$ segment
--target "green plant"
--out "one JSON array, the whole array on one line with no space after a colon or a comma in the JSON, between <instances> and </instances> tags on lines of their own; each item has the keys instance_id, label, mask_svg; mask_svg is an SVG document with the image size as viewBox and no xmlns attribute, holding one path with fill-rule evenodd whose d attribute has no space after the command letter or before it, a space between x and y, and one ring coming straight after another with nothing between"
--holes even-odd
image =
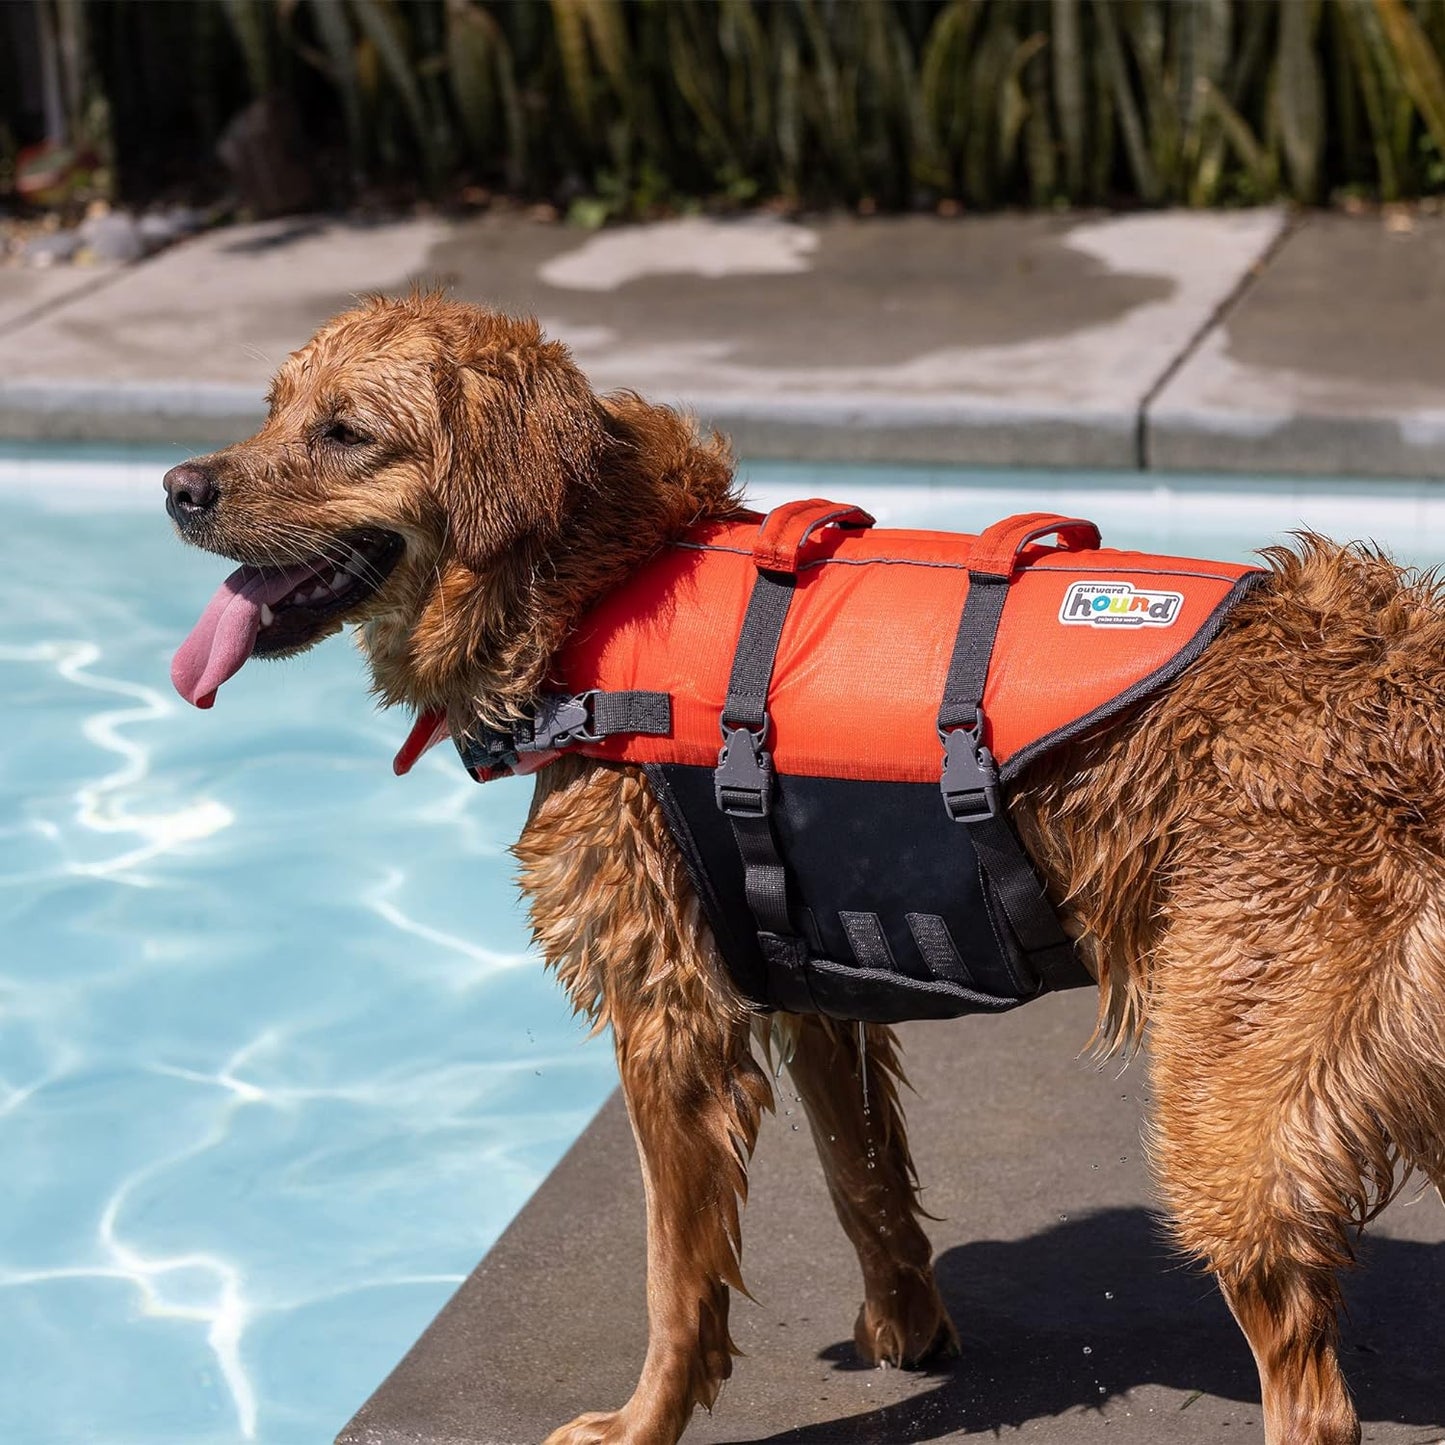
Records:
<instances>
[{"instance_id":1,"label":"green plant","mask_svg":"<svg viewBox=\"0 0 1445 1445\"><path fill-rule=\"evenodd\" d=\"M1445 0L404 0L196 0L182 8L141 0L34 0L103 47L155 27L201 35L204 15L220 15L225 43L206 44L201 87L289 94L320 144L348 157L349 186L410 186L443 195L460 180L560 203L584 224L703 201L728 207L765 200L903 208L949 200L974 206L1122 203L1209 205L1290 196L1310 202L1340 189L1391 200L1441 188L1445 140ZM101 55L99 70L120 93L122 60ZM160 101L126 94L127 134L136 134L135 108ZM196 127L197 143L210 140L214 124Z\"/></svg>"}]
</instances>

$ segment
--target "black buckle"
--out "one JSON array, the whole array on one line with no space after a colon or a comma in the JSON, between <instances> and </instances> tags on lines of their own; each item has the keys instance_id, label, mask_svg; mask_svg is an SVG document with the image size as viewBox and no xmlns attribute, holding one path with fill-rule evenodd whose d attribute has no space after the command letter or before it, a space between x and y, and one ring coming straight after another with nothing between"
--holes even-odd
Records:
<instances>
[{"instance_id":1,"label":"black buckle","mask_svg":"<svg viewBox=\"0 0 1445 1445\"><path fill-rule=\"evenodd\" d=\"M530 753L555 751L579 743L601 741L601 735L595 731L594 705L597 694L596 689L577 694L543 694L539 696L532 720L529 738L518 738L517 751Z\"/></svg>"},{"instance_id":2,"label":"black buckle","mask_svg":"<svg viewBox=\"0 0 1445 1445\"><path fill-rule=\"evenodd\" d=\"M718 808L726 815L740 817L764 817L770 812L773 774L770 755L762 749L766 728L757 731L744 727L731 728L723 723L724 742L720 751L715 777L715 795Z\"/></svg>"},{"instance_id":3,"label":"black buckle","mask_svg":"<svg viewBox=\"0 0 1445 1445\"><path fill-rule=\"evenodd\" d=\"M996 816L1002 811L996 764L991 753L982 743L984 716L980 708L973 723L939 732L945 748L945 760L941 781L941 790L946 811L953 821L964 823L979 822Z\"/></svg>"}]
</instances>

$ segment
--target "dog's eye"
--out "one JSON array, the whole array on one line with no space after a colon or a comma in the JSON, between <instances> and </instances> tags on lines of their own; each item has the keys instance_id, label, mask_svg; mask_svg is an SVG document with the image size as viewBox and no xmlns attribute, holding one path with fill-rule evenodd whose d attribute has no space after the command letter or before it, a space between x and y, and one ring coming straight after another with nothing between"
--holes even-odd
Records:
<instances>
[{"instance_id":1,"label":"dog's eye","mask_svg":"<svg viewBox=\"0 0 1445 1445\"><path fill-rule=\"evenodd\" d=\"M363 433L344 421L334 420L325 429L322 434L324 440L343 446L351 447L366 444L371 439Z\"/></svg>"}]
</instances>

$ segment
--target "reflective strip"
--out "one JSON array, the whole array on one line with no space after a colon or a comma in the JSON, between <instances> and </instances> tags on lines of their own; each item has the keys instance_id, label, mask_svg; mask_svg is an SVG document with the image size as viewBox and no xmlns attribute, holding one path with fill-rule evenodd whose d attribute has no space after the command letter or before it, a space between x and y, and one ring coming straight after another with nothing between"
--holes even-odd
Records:
<instances>
[{"instance_id":1,"label":"reflective strip","mask_svg":"<svg viewBox=\"0 0 1445 1445\"><path fill-rule=\"evenodd\" d=\"M871 912L852 912L840 911L839 916L857 962L861 967L883 971L895 971L895 962L877 915Z\"/></svg>"},{"instance_id":2,"label":"reflective strip","mask_svg":"<svg viewBox=\"0 0 1445 1445\"><path fill-rule=\"evenodd\" d=\"M927 968L933 976L957 982L972 987L977 987L974 978L958 952L945 920L939 914L909 913L904 917Z\"/></svg>"}]
</instances>

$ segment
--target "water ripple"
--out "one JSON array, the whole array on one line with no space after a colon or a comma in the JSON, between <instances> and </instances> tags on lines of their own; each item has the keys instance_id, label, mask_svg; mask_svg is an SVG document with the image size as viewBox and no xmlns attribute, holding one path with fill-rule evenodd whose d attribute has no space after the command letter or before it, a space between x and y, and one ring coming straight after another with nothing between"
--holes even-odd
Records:
<instances>
[{"instance_id":1,"label":"water ripple","mask_svg":"<svg viewBox=\"0 0 1445 1445\"><path fill-rule=\"evenodd\" d=\"M127 792L145 781L151 770L148 750L120 730L129 725L157 722L177 710L163 694L145 685L90 671L102 656L99 646L89 641L44 641L23 646L0 645L0 661L49 665L60 678L74 686L135 700L140 706L107 710L87 717L81 733L96 746L121 757L120 767L75 791L76 820L85 830L104 835L135 835L143 840L139 846L101 861L69 861L68 870L80 876L108 877L143 886L149 881L129 871L163 854L221 831L234 821L232 811L214 800L202 799L165 814L142 812L133 807ZM54 838L60 834L54 824L42 819L32 826Z\"/></svg>"}]
</instances>

